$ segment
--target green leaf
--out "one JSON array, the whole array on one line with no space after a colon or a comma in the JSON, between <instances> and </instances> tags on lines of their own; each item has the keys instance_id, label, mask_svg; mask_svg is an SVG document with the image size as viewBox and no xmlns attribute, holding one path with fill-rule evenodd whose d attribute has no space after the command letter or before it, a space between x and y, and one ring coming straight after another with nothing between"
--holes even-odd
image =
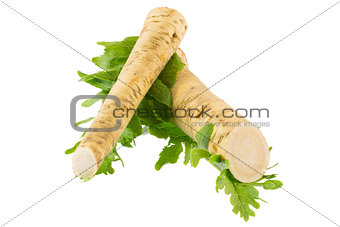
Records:
<instances>
[{"instance_id":1,"label":"green leaf","mask_svg":"<svg viewBox=\"0 0 340 227\"><path fill-rule=\"evenodd\" d=\"M143 131L141 123L139 117L138 118L137 114L134 114L129 123L127 127L128 129L129 127L132 131L136 136L136 137L142 134Z\"/></svg>"},{"instance_id":2,"label":"green leaf","mask_svg":"<svg viewBox=\"0 0 340 227\"><path fill-rule=\"evenodd\" d=\"M85 131L85 133L84 131L80 137L81 138L83 138L85 135L87 131Z\"/></svg>"},{"instance_id":3,"label":"green leaf","mask_svg":"<svg viewBox=\"0 0 340 227\"><path fill-rule=\"evenodd\" d=\"M130 128L126 128L123 132L119 138L117 142L126 147L131 147L129 148L134 147L130 144L135 141L134 140L136 137L134 133Z\"/></svg>"},{"instance_id":4,"label":"green leaf","mask_svg":"<svg viewBox=\"0 0 340 227\"><path fill-rule=\"evenodd\" d=\"M158 121L163 122L168 122L171 120L172 114L172 108L160 102L148 93L147 94L146 96L147 98L151 108L150 111L151 111L153 115L152 116L156 118Z\"/></svg>"},{"instance_id":5,"label":"green leaf","mask_svg":"<svg viewBox=\"0 0 340 227\"><path fill-rule=\"evenodd\" d=\"M153 110L154 101L147 98L148 95L146 95L141 102L137 109L137 115L139 116L141 123L148 126L151 125L155 125L161 123L162 121L157 118L152 110Z\"/></svg>"},{"instance_id":6,"label":"green leaf","mask_svg":"<svg viewBox=\"0 0 340 227\"><path fill-rule=\"evenodd\" d=\"M134 144L134 139L142 134L143 131L142 126L138 117L136 114L134 114L128 125L121 135L117 142L121 143L123 146L128 147L134 147L130 144L133 142Z\"/></svg>"},{"instance_id":7,"label":"green leaf","mask_svg":"<svg viewBox=\"0 0 340 227\"><path fill-rule=\"evenodd\" d=\"M86 123L94 119L94 117L89 117L91 118L88 118L84 120L80 121L75 124L75 126L79 126L78 125Z\"/></svg>"},{"instance_id":8,"label":"green leaf","mask_svg":"<svg viewBox=\"0 0 340 227\"><path fill-rule=\"evenodd\" d=\"M179 142L192 142L193 140L188 136L177 126L174 123L170 122L165 122L151 126L149 126L149 133L152 135L156 136L156 137L165 139L169 138L169 137L174 139Z\"/></svg>"},{"instance_id":9,"label":"green leaf","mask_svg":"<svg viewBox=\"0 0 340 227\"><path fill-rule=\"evenodd\" d=\"M276 175L278 174L271 174L269 175L263 175L261 179L259 180L264 179L272 179L278 176Z\"/></svg>"},{"instance_id":10,"label":"green leaf","mask_svg":"<svg viewBox=\"0 0 340 227\"><path fill-rule=\"evenodd\" d=\"M227 160L223 160L221 156L222 155L212 155L209 159L208 161L217 168L221 171L222 171L229 168L230 164L231 163Z\"/></svg>"},{"instance_id":11,"label":"green leaf","mask_svg":"<svg viewBox=\"0 0 340 227\"><path fill-rule=\"evenodd\" d=\"M69 154L74 153L77 148L81 142L82 141L80 141L76 143L73 147L66 150L65 153L65 154Z\"/></svg>"},{"instance_id":12,"label":"green leaf","mask_svg":"<svg viewBox=\"0 0 340 227\"><path fill-rule=\"evenodd\" d=\"M112 168L112 163L117 161L121 161L123 165L123 162L119 155L118 154L115 147L109 152L109 153L103 161L99 168L98 169L95 175L103 174L107 175L109 174L113 174L115 171L113 167Z\"/></svg>"},{"instance_id":13,"label":"green leaf","mask_svg":"<svg viewBox=\"0 0 340 227\"><path fill-rule=\"evenodd\" d=\"M92 74L94 78L100 79L105 81L112 82L116 82L119 74L121 70L122 69L116 69L118 70L108 71L101 71L94 74Z\"/></svg>"},{"instance_id":14,"label":"green leaf","mask_svg":"<svg viewBox=\"0 0 340 227\"><path fill-rule=\"evenodd\" d=\"M179 156L183 150L182 144L181 143L177 143L169 146L164 147L162 152L160 153L160 157L156 164L155 163L155 168L157 171L161 169L163 165L170 163L174 164L175 163L176 163L179 157Z\"/></svg>"},{"instance_id":15,"label":"green leaf","mask_svg":"<svg viewBox=\"0 0 340 227\"><path fill-rule=\"evenodd\" d=\"M165 104L166 106L171 107L172 105L172 97L170 89L160 80L156 80L148 92L148 94L152 96L154 98L161 103Z\"/></svg>"},{"instance_id":16,"label":"green leaf","mask_svg":"<svg viewBox=\"0 0 340 227\"><path fill-rule=\"evenodd\" d=\"M185 65L181 60L179 56L176 53L172 55L172 56L158 77L159 81L160 80L171 90L175 84L176 83L177 75L179 71L183 70L183 69Z\"/></svg>"},{"instance_id":17,"label":"green leaf","mask_svg":"<svg viewBox=\"0 0 340 227\"><path fill-rule=\"evenodd\" d=\"M250 216L255 216L255 212L249 207L251 206L257 209L261 206L256 200L260 200L259 196L259 192L254 187L240 182L235 179L227 169L224 169L218 177L216 181L216 189L217 191L224 188L227 195L231 194L230 201L233 207L233 212L236 214L240 213L240 217L243 217L245 221L248 221Z\"/></svg>"},{"instance_id":18,"label":"green leaf","mask_svg":"<svg viewBox=\"0 0 340 227\"><path fill-rule=\"evenodd\" d=\"M197 145L195 142L189 142L187 141L183 144L185 144L185 151L184 164L187 165L189 163L192 149L193 149L193 147Z\"/></svg>"},{"instance_id":19,"label":"green leaf","mask_svg":"<svg viewBox=\"0 0 340 227\"><path fill-rule=\"evenodd\" d=\"M109 82L112 82L113 85L117 80L118 76L120 72L120 70L114 70L112 71L100 71L96 73L88 75L80 72L81 74L81 79L78 81L87 81L95 78Z\"/></svg>"},{"instance_id":20,"label":"green leaf","mask_svg":"<svg viewBox=\"0 0 340 227\"><path fill-rule=\"evenodd\" d=\"M105 91L110 91L114 83L115 82L111 82L96 78L92 75L88 75L83 73L79 71L78 70L78 75L80 76L83 81L91 85L101 89Z\"/></svg>"},{"instance_id":21,"label":"green leaf","mask_svg":"<svg viewBox=\"0 0 340 227\"><path fill-rule=\"evenodd\" d=\"M89 107L91 106L100 100L102 99L97 97L93 97L95 98L89 99L85 101L80 105L83 107ZM106 95L109 93L106 91L101 91L95 96L102 95Z\"/></svg>"},{"instance_id":22,"label":"green leaf","mask_svg":"<svg viewBox=\"0 0 340 227\"><path fill-rule=\"evenodd\" d=\"M207 150L198 148L193 148L191 152L191 154L190 158L191 164L193 167L197 167L198 163L199 165L199 160L202 158L209 158L211 155Z\"/></svg>"},{"instance_id":23,"label":"green leaf","mask_svg":"<svg viewBox=\"0 0 340 227\"><path fill-rule=\"evenodd\" d=\"M210 123L202 127L195 135L196 141L197 139L198 148L204 149L207 150L210 139L212 133L214 128L214 124Z\"/></svg>"},{"instance_id":24,"label":"green leaf","mask_svg":"<svg viewBox=\"0 0 340 227\"><path fill-rule=\"evenodd\" d=\"M266 190L274 190L282 187L283 185L283 183L281 181L277 180L268 180L264 182L263 187Z\"/></svg>"},{"instance_id":25,"label":"green leaf","mask_svg":"<svg viewBox=\"0 0 340 227\"><path fill-rule=\"evenodd\" d=\"M123 41L117 42L98 42L99 45L103 45L105 47L104 54L98 57L93 58L92 60L95 64L101 68L106 71L114 71L120 68L121 69L125 63L129 56L131 51L133 48L138 38L139 37L127 37L129 38L125 38Z\"/></svg>"}]
</instances>

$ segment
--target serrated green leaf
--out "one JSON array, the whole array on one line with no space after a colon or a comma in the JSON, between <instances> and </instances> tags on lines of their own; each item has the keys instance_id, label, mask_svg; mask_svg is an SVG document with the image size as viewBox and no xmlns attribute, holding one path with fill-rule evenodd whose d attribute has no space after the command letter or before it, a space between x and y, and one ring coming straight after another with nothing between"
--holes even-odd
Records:
<instances>
[{"instance_id":1,"label":"serrated green leaf","mask_svg":"<svg viewBox=\"0 0 340 227\"><path fill-rule=\"evenodd\" d=\"M101 71L94 74L93 73L93 77L99 79L110 82L116 82L119 74L121 70L122 69L115 69L117 70L109 71Z\"/></svg>"},{"instance_id":2,"label":"serrated green leaf","mask_svg":"<svg viewBox=\"0 0 340 227\"><path fill-rule=\"evenodd\" d=\"M132 118L126 128L121 135L117 142L121 143L123 146L128 147L132 147L131 143L134 142L134 139L142 134L143 130L138 116L136 115L138 114L134 114Z\"/></svg>"},{"instance_id":3,"label":"serrated green leaf","mask_svg":"<svg viewBox=\"0 0 340 227\"><path fill-rule=\"evenodd\" d=\"M266 190L273 190L281 188L283 185L283 183L281 181L277 180L268 180L264 182L263 187Z\"/></svg>"},{"instance_id":4,"label":"serrated green leaf","mask_svg":"<svg viewBox=\"0 0 340 227\"><path fill-rule=\"evenodd\" d=\"M214 128L214 124L210 123L202 127L195 135L196 141L197 139L198 148L204 149L207 150L210 139L212 133Z\"/></svg>"},{"instance_id":5,"label":"serrated green leaf","mask_svg":"<svg viewBox=\"0 0 340 227\"><path fill-rule=\"evenodd\" d=\"M195 142L189 142L187 141L183 144L185 144L185 151L184 164L187 165L189 163L192 149L193 149L193 147L197 145Z\"/></svg>"},{"instance_id":6,"label":"serrated green leaf","mask_svg":"<svg viewBox=\"0 0 340 227\"><path fill-rule=\"evenodd\" d=\"M226 194L229 195L230 193L230 201L233 207L232 211L236 214L240 213L240 217L243 217L245 221L248 221L250 216L255 216L255 212L250 208L250 205L257 209L261 206L256 200L260 200L259 196L259 192L253 186L246 184L240 182L235 179L227 169L220 172L220 174L217 179L216 184L216 189L217 191L224 188Z\"/></svg>"},{"instance_id":7,"label":"serrated green leaf","mask_svg":"<svg viewBox=\"0 0 340 227\"><path fill-rule=\"evenodd\" d=\"M78 75L80 76L83 81L91 85L101 89L105 91L110 91L114 83L115 82L111 82L103 80L96 78L91 75L88 75L79 71L78 70Z\"/></svg>"},{"instance_id":8,"label":"serrated green leaf","mask_svg":"<svg viewBox=\"0 0 340 227\"><path fill-rule=\"evenodd\" d=\"M95 97L91 99L89 99L85 101L80 105L83 107L89 107L91 106L100 100L102 99L100 99ZM108 93L108 91L101 91L95 96L102 95L107 95Z\"/></svg>"},{"instance_id":9,"label":"serrated green leaf","mask_svg":"<svg viewBox=\"0 0 340 227\"><path fill-rule=\"evenodd\" d=\"M181 60L179 56L176 53L172 55L172 56L158 77L158 79L162 81L170 90L172 89L176 82L178 72L182 70L183 69L185 65Z\"/></svg>"},{"instance_id":10,"label":"serrated green leaf","mask_svg":"<svg viewBox=\"0 0 340 227\"><path fill-rule=\"evenodd\" d=\"M131 148L132 147L133 147L131 143L135 141L134 140L136 137L134 133L131 129L127 128L123 131L123 132L119 138L117 142L121 144L122 146Z\"/></svg>"},{"instance_id":11,"label":"serrated green leaf","mask_svg":"<svg viewBox=\"0 0 340 227\"><path fill-rule=\"evenodd\" d=\"M100 166L97 171L95 175L103 174L107 175L109 174L113 174L115 171L113 167L112 168L112 163L117 161L121 161L123 166L123 162L122 160L118 154L116 150L116 147L114 147L105 158Z\"/></svg>"},{"instance_id":12,"label":"serrated green leaf","mask_svg":"<svg viewBox=\"0 0 340 227\"><path fill-rule=\"evenodd\" d=\"M201 158L209 158L211 155L207 150L198 148L193 148L190 155L190 160L191 164L193 167L197 167L197 165L198 165Z\"/></svg>"},{"instance_id":13,"label":"serrated green leaf","mask_svg":"<svg viewBox=\"0 0 340 227\"><path fill-rule=\"evenodd\" d=\"M231 163L227 160L223 160L221 156L222 155L212 155L209 159L208 161L217 168L221 171L222 171L229 168L230 164Z\"/></svg>"},{"instance_id":14,"label":"serrated green leaf","mask_svg":"<svg viewBox=\"0 0 340 227\"><path fill-rule=\"evenodd\" d=\"M153 108L153 103L154 101L147 98L148 95L146 95L142 100L140 104L137 109L137 115L139 116L141 123L147 126L152 125L154 125L162 123L162 121L157 119L152 110Z\"/></svg>"},{"instance_id":15,"label":"serrated green leaf","mask_svg":"<svg viewBox=\"0 0 340 227\"><path fill-rule=\"evenodd\" d=\"M129 123L127 127L128 128L130 128L136 136L136 137L142 134L143 131L141 123L139 117L138 118L137 114L134 114Z\"/></svg>"},{"instance_id":16,"label":"serrated green leaf","mask_svg":"<svg viewBox=\"0 0 340 227\"><path fill-rule=\"evenodd\" d=\"M172 97L170 89L160 80L156 80L148 92L148 94L154 98L159 102L162 103L167 106L170 107L172 106Z\"/></svg>"},{"instance_id":17,"label":"serrated green leaf","mask_svg":"<svg viewBox=\"0 0 340 227\"><path fill-rule=\"evenodd\" d=\"M179 156L183 150L182 144L181 143L177 143L169 146L164 147L161 153L160 152L160 157L156 164L155 163L155 168L157 171L161 169L163 165L170 163L172 164L176 163L179 157Z\"/></svg>"},{"instance_id":18,"label":"serrated green leaf","mask_svg":"<svg viewBox=\"0 0 340 227\"><path fill-rule=\"evenodd\" d=\"M192 142L193 140L189 137L177 126L174 123L170 122L165 122L151 126L149 126L149 133L152 135L157 136L155 137L166 139L170 137L171 138L176 139L176 141L181 142Z\"/></svg>"},{"instance_id":19,"label":"serrated green leaf","mask_svg":"<svg viewBox=\"0 0 340 227\"><path fill-rule=\"evenodd\" d=\"M131 51L133 48L138 38L139 37L127 37L129 38L125 38L123 41L117 42L98 42L99 45L101 45L105 46L104 54L98 57L93 58L92 61L98 66L106 71L114 71L120 68L121 69L125 63L129 56Z\"/></svg>"}]
</instances>

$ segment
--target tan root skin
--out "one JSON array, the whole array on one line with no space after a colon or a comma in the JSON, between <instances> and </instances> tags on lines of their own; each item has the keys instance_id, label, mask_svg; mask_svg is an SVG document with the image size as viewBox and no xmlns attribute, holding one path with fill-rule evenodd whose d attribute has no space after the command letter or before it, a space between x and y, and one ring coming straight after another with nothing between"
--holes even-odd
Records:
<instances>
[{"instance_id":1,"label":"tan root skin","mask_svg":"<svg viewBox=\"0 0 340 227\"><path fill-rule=\"evenodd\" d=\"M172 90L173 102L173 110L182 108L186 109L195 108L202 109L202 105L211 110L207 113L213 117L204 116L200 116L196 118L191 117L177 118L175 120L176 125L182 129L187 135L194 139L196 134L203 125L201 123L229 123L229 125L223 125L215 126L211 138L208 149L211 154L219 154L225 159L229 160L231 164L230 170L235 178L243 182L252 182L257 180L262 177L268 167L270 155L268 146L264 137L259 129L250 125L248 120L244 118L239 118L235 116L231 118L223 118L221 115L224 108L232 109L229 105L215 95L189 70L184 53L180 49L176 52L186 64L185 68L178 73L177 82ZM239 123L243 126L234 127L231 123ZM231 113L225 112L225 116L231 116Z\"/></svg>"},{"instance_id":2,"label":"tan root skin","mask_svg":"<svg viewBox=\"0 0 340 227\"><path fill-rule=\"evenodd\" d=\"M187 29L187 25L183 16L175 10L164 7L152 9L147 17L142 31L128 59L119 76L118 80L112 88L109 94L120 98L121 106L124 110L129 109L136 109L147 92L170 58L177 49ZM75 174L80 177L89 178L94 175L102 162L117 141L133 115L129 113L129 117L119 118L122 122L120 128L113 132L88 132L74 154L72 163ZM91 128L109 128L114 127L116 120L113 115L113 111L116 107L114 101L110 99L106 99L97 116L92 123ZM91 165L90 161L94 161Z\"/></svg>"}]
</instances>

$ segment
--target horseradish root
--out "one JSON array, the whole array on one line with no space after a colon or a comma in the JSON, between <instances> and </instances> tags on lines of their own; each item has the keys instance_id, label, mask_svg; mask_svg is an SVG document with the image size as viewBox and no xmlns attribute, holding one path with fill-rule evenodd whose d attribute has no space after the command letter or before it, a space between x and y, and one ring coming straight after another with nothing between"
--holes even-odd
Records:
<instances>
[{"instance_id":1,"label":"horseradish root","mask_svg":"<svg viewBox=\"0 0 340 227\"><path fill-rule=\"evenodd\" d=\"M267 143L260 130L252 125L247 119L232 115L232 108L214 94L189 70L184 53L179 49L177 53L186 65L183 70L178 73L176 84L172 90L173 104L173 110L183 109L188 110L202 110L202 106L209 110L209 116L200 112L196 111L194 117L187 114L183 117L175 117L175 124L179 127L189 136L194 139L196 134L204 124L211 123L215 124L214 130L211 136L208 149L211 154L219 154L231 164L229 168L234 177L242 182L253 182L261 178L268 166L269 162L269 149ZM225 117L222 116L222 109L225 109L224 114Z\"/></svg>"},{"instance_id":2,"label":"horseradish root","mask_svg":"<svg viewBox=\"0 0 340 227\"><path fill-rule=\"evenodd\" d=\"M91 128L111 128L115 126L117 118L113 117L113 110L117 108L128 109L136 109L147 92L170 58L177 49L187 29L187 25L183 16L175 10L163 7L153 9L148 15L144 24L141 34L119 76L117 81L112 88L109 94L120 98L120 107L111 99L106 99L101 108L98 114L91 125ZM131 119L132 115L128 117L120 118L121 122L119 129L111 132L103 132L97 131L91 132L87 132L74 154L72 162L73 168L76 175L85 178L89 178L94 175L102 162L117 141Z\"/></svg>"}]
</instances>

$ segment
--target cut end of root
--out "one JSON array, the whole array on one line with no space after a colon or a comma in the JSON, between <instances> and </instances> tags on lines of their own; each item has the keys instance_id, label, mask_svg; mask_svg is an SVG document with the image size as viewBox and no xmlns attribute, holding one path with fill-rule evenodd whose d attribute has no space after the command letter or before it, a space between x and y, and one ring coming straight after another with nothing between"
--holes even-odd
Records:
<instances>
[{"instance_id":1,"label":"cut end of root","mask_svg":"<svg viewBox=\"0 0 340 227\"><path fill-rule=\"evenodd\" d=\"M79 147L75 152L72 158L72 164L75 175L84 178L90 178L94 176L97 170L97 162L95 157L93 153L90 148L84 147Z\"/></svg>"},{"instance_id":2,"label":"cut end of root","mask_svg":"<svg viewBox=\"0 0 340 227\"><path fill-rule=\"evenodd\" d=\"M227 149L229 153L227 155L228 159L231 163L230 170L234 177L242 182L246 183L253 182L261 178L265 172L268 166L270 157L269 149L266 141L260 130L258 128L251 126L244 126L242 127L238 127L233 129L229 136L229 141L227 145Z\"/></svg>"}]
</instances>

